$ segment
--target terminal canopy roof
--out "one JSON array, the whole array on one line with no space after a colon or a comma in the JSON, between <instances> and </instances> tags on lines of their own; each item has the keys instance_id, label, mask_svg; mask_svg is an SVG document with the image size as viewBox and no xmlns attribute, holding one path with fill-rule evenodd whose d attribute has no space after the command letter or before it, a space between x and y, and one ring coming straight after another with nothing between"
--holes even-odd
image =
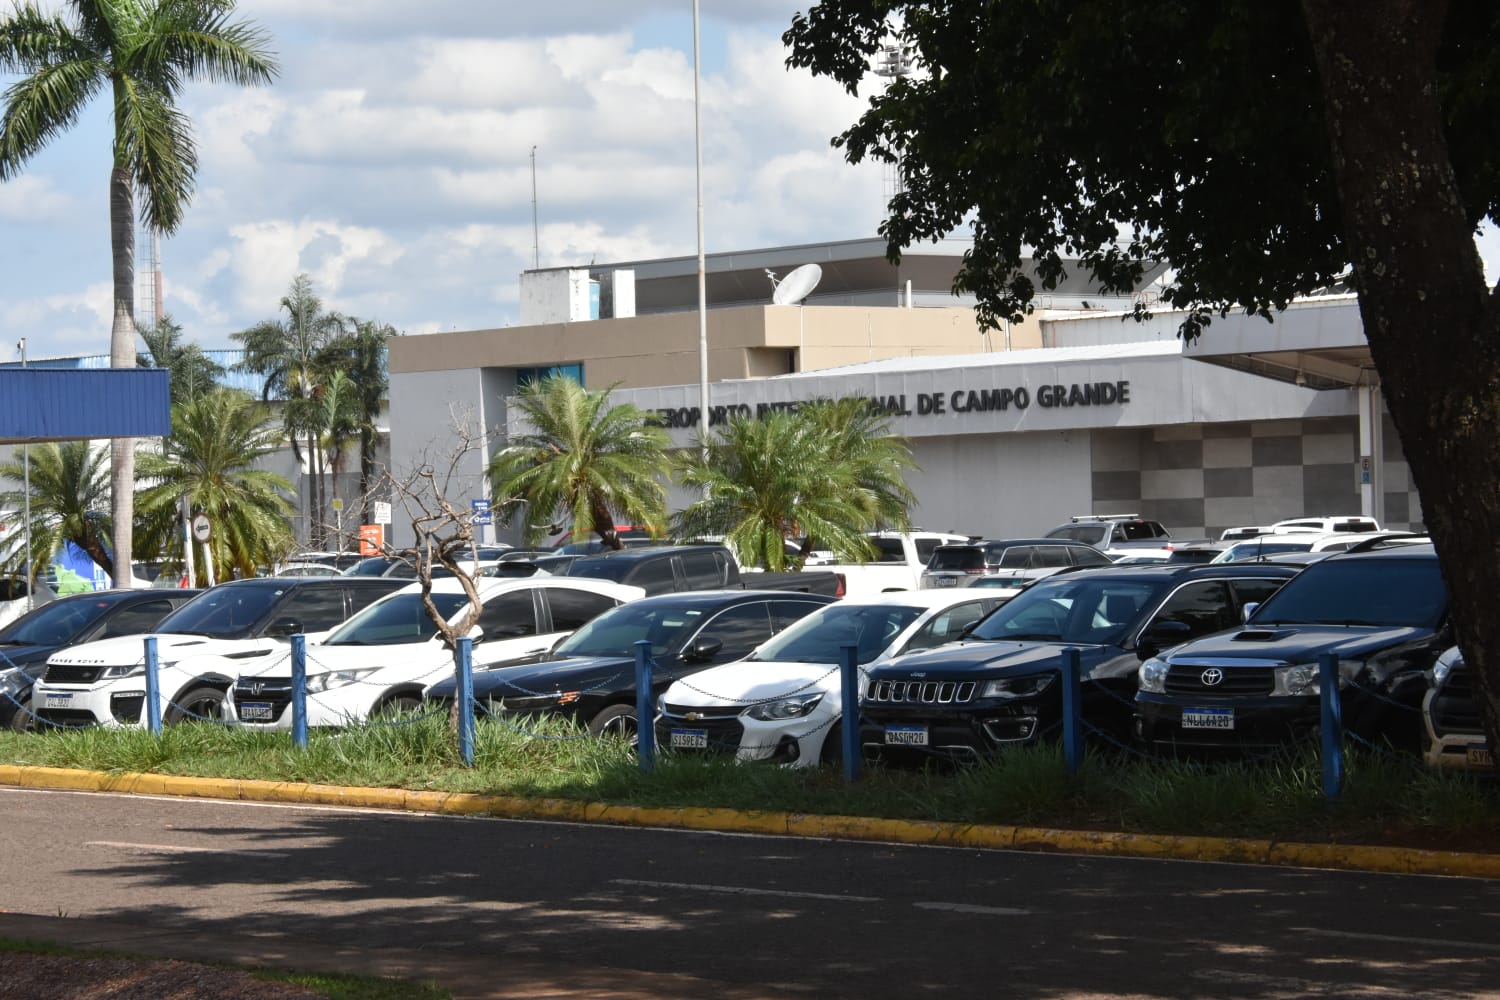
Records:
<instances>
[{"instance_id":1,"label":"terminal canopy roof","mask_svg":"<svg viewBox=\"0 0 1500 1000\"><path fill-rule=\"evenodd\" d=\"M0 445L83 439L166 436L170 431L169 371L162 369L59 370L40 368L0 367Z\"/></svg>"}]
</instances>

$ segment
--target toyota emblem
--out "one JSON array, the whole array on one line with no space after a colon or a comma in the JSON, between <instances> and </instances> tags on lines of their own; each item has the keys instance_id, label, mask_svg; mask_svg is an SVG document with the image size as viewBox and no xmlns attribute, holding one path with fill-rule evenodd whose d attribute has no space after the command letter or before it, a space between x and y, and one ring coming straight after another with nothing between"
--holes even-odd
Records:
<instances>
[{"instance_id":1,"label":"toyota emblem","mask_svg":"<svg viewBox=\"0 0 1500 1000\"><path fill-rule=\"evenodd\" d=\"M1219 685L1224 679L1224 670L1215 667L1204 670L1200 678L1203 685L1211 687Z\"/></svg>"}]
</instances>

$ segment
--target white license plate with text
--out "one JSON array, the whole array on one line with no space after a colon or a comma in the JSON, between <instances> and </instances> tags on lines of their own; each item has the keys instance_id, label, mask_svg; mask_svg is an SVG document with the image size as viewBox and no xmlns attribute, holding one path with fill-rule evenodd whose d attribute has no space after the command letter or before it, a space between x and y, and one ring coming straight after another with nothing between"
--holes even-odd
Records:
<instances>
[{"instance_id":1,"label":"white license plate with text","mask_svg":"<svg viewBox=\"0 0 1500 1000\"><path fill-rule=\"evenodd\" d=\"M1185 729L1234 730L1234 710L1230 708L1185 708L1182 712L1181 726Z\"/></svg>"},{"instance_id":2,"label":"white license plate with text","mask_svg":"<svg viewBox=\"0 0 1500 1000\"><path fill-rule=\"evenodd\" d=\"M884 732L886 745L925 746L929 745L928 729L923 726L886 726Z\"/></svg>"}]
</instances>

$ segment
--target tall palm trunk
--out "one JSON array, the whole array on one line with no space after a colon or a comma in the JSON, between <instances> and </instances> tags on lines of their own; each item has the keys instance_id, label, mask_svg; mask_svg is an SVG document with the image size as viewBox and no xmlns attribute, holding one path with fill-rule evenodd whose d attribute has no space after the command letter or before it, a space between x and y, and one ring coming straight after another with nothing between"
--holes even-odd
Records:
<instances>
[{"instance_id":1,"label":"tall palm trunk","mask_svg":"<svg viewBox=\"0 0 1500 1000\"><path fill-rule=\"evenodd\" d=\"M116 368L136 368L134 312L134 224L133 189L129 170L116 164L110 178L110 228L113 269L113 317L111 335L111 367ZM113 527L113 559L103 566L117 587L129 588L133 585L132 561L133 537L135 442L132 438L114 438L111 443L111 503Z\"/></svg>"}]
</instances>

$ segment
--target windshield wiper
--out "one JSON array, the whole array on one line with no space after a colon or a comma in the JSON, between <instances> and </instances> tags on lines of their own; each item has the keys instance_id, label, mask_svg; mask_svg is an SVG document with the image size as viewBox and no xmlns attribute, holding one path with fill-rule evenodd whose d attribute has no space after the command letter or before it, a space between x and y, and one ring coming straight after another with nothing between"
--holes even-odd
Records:
<instances>
[{"instance_id":1,"label":"windshield wiper","mask_svg":"<svg viewBox=\"0 0 1500 1000\"><path fill-rule=\"evenodd\" d=\"M1062 636L1058 634L1032 633L1022 633L992 637L982 637L971 634L968 638L980 638L986 641L1061 641Z\"/></svg>"}]
</instances>

